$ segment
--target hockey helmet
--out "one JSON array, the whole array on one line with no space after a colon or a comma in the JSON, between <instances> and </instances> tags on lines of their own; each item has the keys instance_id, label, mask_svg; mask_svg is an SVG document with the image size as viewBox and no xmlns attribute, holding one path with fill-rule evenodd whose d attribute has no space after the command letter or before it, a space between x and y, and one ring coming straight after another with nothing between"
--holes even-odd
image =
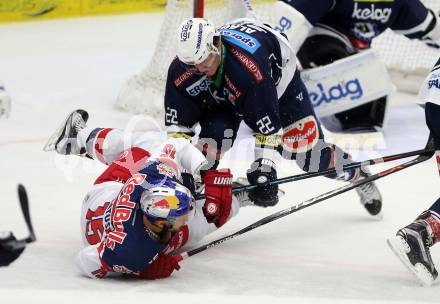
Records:
<instances>
[{"instance_id":1,"label":"hockey helmet","mask_svg":"<svg viewBox=\"0 0 440 304\"><path fill-rule=\"evenodd\" d=\"M215 37L219 37L220 35L211 21L203 18L192 18L186 20L179 26L178 31L177 55L180 60L181 61L186 64L191 65L199 64L206 60L210 54L219 54L219 51L214 43Z\"/></svg>"},{"instance_id":2,"label":"hockey helmet","mask_svg":"<svg viewBox=\"0 0 440 304\"><path fill-rule=\"evenodd\" d=\"M192 208L193 197L189 189L178 183L169 179L164 180L156 180L149 183L151 185L141 196L140 202L143 213L152 224L159 219L166 219L172 226L176 219L188 213Z\"/></svg>"}]
</instances>

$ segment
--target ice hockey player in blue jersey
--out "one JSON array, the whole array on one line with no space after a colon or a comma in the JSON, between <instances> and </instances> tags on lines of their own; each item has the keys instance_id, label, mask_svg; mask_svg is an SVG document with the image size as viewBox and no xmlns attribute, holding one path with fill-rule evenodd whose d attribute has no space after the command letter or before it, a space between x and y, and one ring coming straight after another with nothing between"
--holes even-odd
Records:
<instances>
[{"instance_id":1,"label":"ice hockey player in blue jersey","mask_svg":"<svg viewBox=\"0 0 440 304\"><path fill-rule=\"evenodd\" d=\"M388 240L389 245L393 251L404 264L416 277L423 285L430 286L438 276L438 274L431 256L429 248L436 243L440 241L440 197L428 210L419 215L415 221L398 231L396 236ZM425 106L425 110L426 122L433 140L435 149L440 151L440 59L426 79L418 96L418 102ZM440 173L440 154L437 154L437 162L439 166L439 175Z\"/></svg>"},{"instance_id":2,"label":"ice hockey player in blue jersey","mask_svg":"<svg viewBox=\"0 0 440 304\"><path fill-rule=\"evenodd\" d=\"M93 186L82 202L81 225L82 236L85 247L76 256L76 263L81 273L92 278L103 278L108 276L124 274L144 279L155 279L169 277L174 270L179 270L179 258L173 255L180 250L187 250L195 245L205 236L223 225L238 212L240 206L250 204L246 192L238 198L232 194L232 175L228 169L204 171L201 177L201 170L206 163L205 156L185 139L167 139L165 132L130 132L109 128L94 128L86 126L88 115L84 110L76 110L70 114L44 147L45 151L55 151L64 155L77 155L95 159L107 165L107 169L98 177ZM199 178L204 183L206 199L194 201L194 187L190 177Z\"/></svg>"},{"instance_id":3,"label":"ice hockey player in blue jersey","mask_svg":"<svg viewBox=\"0 0 440 304\"><path fill-rule=\"evenodd\" d=\"M277 178L274 158L278 152L286 159L295 159L300 168L306 171L317 171L334 167L339 168L344 164L350 162L350 157L339 148L324 141L324 137L296 65L295 55L289 43L285 37L271 28L251 19L241 19L221 27L218 31L208 19L194 18L185 21L179 26L177 56L171 64L168 71L165 96L165 123L170 137L181 137L189 139L194 136L198 124L201 126L197 145L207 158L212 166L216 166L223 153L231 147L236 137L238 128L243 120L255 134L255 160L251 165L247 175L249 183L261 185L249 194L258 206L273 206L278 202L277 185L266 185L266 183ZM356 188L362 203L371 215L379 215L382 205L380 193L372 182L364 186ZM333 176L346 181L352 181L368 174L356 169Z\"/></svg>"},{"instance_id":4,"label":"ice hockey player in blue jersey","mask_svg":"<svg viewBox=\"0 0 440 304\"><path fill-rule=\"evenodd\" d=\"M274 28L286 34L297 53L299 61L304 69L310 69L327 66L326 73L321 68L320 73L328 77L328 73L333 73L334 84L340 82L349 76L353 77L352 65L356 63L358 79L364 78L374 84L385 73L385 69L379 66L375 71L367 71L371 64L370 60L362 63L362 52L370 48L372 40L387 29L411 39L418 39L424 41L429 46L438 48L440 44L440 25L438 13L426 8L420 0L394 0L390 1L364 0L360 1L352 0L278 0L273 7L273 13L276 17ZM380 98L364 89L364 96L370 101L359 106L352 102L351 108L335 114L332 119L323 119L326 125L327 121L336 122L332 125L338 125L340 129L347 130L355 128L383 127L386 113L388 91L383 91ZM345 63L346 69L341 68L334 70L328 65L342 58L346 58ZM367 73L374 77L369 77L363 73Z\"/></svg>"}]
</instances>

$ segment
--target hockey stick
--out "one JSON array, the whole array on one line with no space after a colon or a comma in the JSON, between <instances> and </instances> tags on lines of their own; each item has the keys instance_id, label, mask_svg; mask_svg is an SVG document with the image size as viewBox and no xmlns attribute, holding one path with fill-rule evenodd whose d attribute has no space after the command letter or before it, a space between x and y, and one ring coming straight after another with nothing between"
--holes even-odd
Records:
<instances>
[{"instance_id":1,"label":"hockey stick","mask_svg":"<svg viewBox=\"0 0 440 304\"><path fill-rule=\"evenodd\" d=\"M361 168L365 166L374 165L378 164L397 160L414 156L416 156L428 153L434 153L435 150L432 148L427 148L418 150L396 154L352 163L348 164L342 166L342 170L345 171L350 169ZM297 181L320 176L324 176L336 173L338 171L334 168L329 169L315 172L308 172L297 175L294 175L277 179L272 181L267 184L269 185L276 185L290 182ZM250 190L259 186L255 184L245 185L234 187L232 190L233 193ZM201 194L196 197L197 200L205 198L204 194Z\"/></svg>"},{"instance_id":2,"label":"hockey stick","mask_svg":"<svg viewBox=\"0 0 440 304\"><path fill-rule=\"evenodd\" d=\"M22 212L29 232L29 236L23 240L27 243L35 242L36 238L35 233L33 227L30 216L29 205L29 203L27 193L25 188L22 184L18 184L18 192L19 200Z\"/></svg>"},{"instance_id":3,"label":"hockey stick","mask_svg":"<svg viewBox=\"0 0 440 304\"><path fill-rule=\"evenodd\" d=\"M185 252L177 256L182 260L201 252L212 247L216 247L222 243L235 238L243 234L256 228L306 208L333 197L346 192L360 186L374 181L386 176L430 159L434 154L433 150L427 148L424 152L420 153L420 156L414 159L386 170L380 172L356 181L352 183L317 196L288 208L282 210L272 214L236 232L189 251Z\"/></svg>"},{"instance_id":4,"label":"hockey stick","mask_svg":"<svg viewBox=\"0 0 440 304\"><path fill-rule=\"evenodd\" d=\"M342 166L342 171L345 171L351 169L361 168L366 166L378 164L397 160L414 156L416 156L428 153L434 153L436 149L430 148L426 148L424 149L418 150L396 154L388 156L356 162L348 164ZM324 170L315 172L309 172L297 175L290 176L274 180L268 183L268 185L274 185L311 178L315 177L328 175L337 173L338 170L334 168ZM254 184L252 185L245 185L236 187L233 189L233 193L239 192L245 190L250 190L259 186Z\"/></svg>"}]
</instances>

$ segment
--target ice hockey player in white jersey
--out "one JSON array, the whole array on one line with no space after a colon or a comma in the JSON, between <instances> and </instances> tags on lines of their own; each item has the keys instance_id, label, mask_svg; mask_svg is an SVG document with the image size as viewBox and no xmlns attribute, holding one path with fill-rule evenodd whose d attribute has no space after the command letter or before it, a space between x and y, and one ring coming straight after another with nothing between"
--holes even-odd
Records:
<instances>
[{"instance_id":1,"label":"ice hockey player in white jersey","mask_svg":"<svg viewBox=\"0 0 440 304\"><path fill-rule=\"evenodd\" d=\"M428 8L419 0L402 0L388 1L366 0L359 1L347 0L278 0L273 7L273 15L276 16L275 29L286 34L291 44L297 51L298 59L304 69L311 69L321 67L320 74L332 75L334 85L349 77L353 78L350 64L355 64L359 67L356 72L358 80L362 83L364 98L371 96L368 103L361 104L352 102L351 108L324 119L324 124L331 121L333 125L345 130L356 128L382 127L385 119L388 93L384 91L383 95L379 98L364 88L368 85L367 80L380 85L377 81L387 71L379 66L375 72L367 71L373 78L363 74L371 65L371 59L366 62L361 61L363 51L369 49L374 38L389 29L410 39L418 39L424 41L429 46L438 48L440 44L440 25L438 12L434 12ZM329 64L344 57L346 70L339 66L337 70ZM330 88L329 83L325 83L326 78L322 77L321 91L328 93L324 87ZM338 102L340 98L335 98L332 103ZM321 93L316 87L317 96ZM324 73L323 66L327 68Z\"/></svg>"},{"instance_id":2,"label":"ice hockey player in white jersey","mask_svg":"<svg viewBox=\"0 0 440 304\"><path fill-rule=\"evenodd\" d=\"M83 241L85 246L76 257L76 263L82 274L94 278L101 278L121 273L144 279L155 279L169 277L174 270L179 270L179 258L172 255L178 250L186 250L201 240L204 236L222 226L238 212L240 205L250 203L246 193L241 193L239 200L232 193L232 175L228 169L216 170L208 170L200 177L202 168L206 161L201 152L184 139L167 139L165 134L154 132L133 133L111 128L93 128L85 126L89 115L84 110L77 110L71 113L49 140L44 148L45 152L53 150L63 155L78 155L96 159L109 166L97 179L82 203L81 226ZM206 200L194 200L194 190L191 175L201 179L205 187Z\"/></svg>"},{"instance_id":3,"label":"ice hockey player in white jersey","mask_svg":"<svg viewBox=\"0 0 440 304\"><path fill-rule=\"evenodd\" d=\"M423 285L430 286L438 276L438 274L431 256L429 248L436 243L440 241L440 197L429 209L418 216L416 220L398 231L396 236L388 240L388 244L394 252L403 263L416 277ZM426 122L433 140L435 149L440 151L440 58L439 60L425 81L419 94L417 101L425 106L425 110ZM440 155L437 155L437 162L439 165L439 175L440 173Z\"/></svg>"},{"instance_id":4,"label":"ice hockey player in white jersey","mask_svg":"<svg viewBox=\"0 0 440 304\"><path fill-rule=\"evenodd\" d=\"M8 118L10 113L11 101L10 97L7 92L4 85L0 82L0 119L4 118Z\"/></svg>"}]
</instances>

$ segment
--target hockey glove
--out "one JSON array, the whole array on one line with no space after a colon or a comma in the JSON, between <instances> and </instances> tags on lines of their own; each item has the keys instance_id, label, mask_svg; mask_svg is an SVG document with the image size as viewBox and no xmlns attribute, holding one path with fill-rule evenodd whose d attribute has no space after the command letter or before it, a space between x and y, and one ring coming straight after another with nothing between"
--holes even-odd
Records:
<instances>
[{"instance_id":1,"label":"hockey glove","mask_svg":"<svg viewBox=\"0 0 440 304\"><path fill-rule=\"evenodd\" d=\"M179 263L182 257L178 256L175 256L160 254L156 260L150 265L141 272L138 278L151 280L158 279L166 278L170 276L174 270L179 270L180 268Z\"/></svg>"},{"instance_id":2,"label":"hockey glove","mask_svg":"<svg viewBox=\"0 0 440 304\"><path fill-rule=\"evenodd\" d=\"M205 203L203 207L203 211L208 223L214 223L218 228L225 224L230 215L232 202L232 175L229 169L222 169L220 170L208 170L202 178L202 180L205 185Z\"/></svg>"},{"instance_id":3,"label":"hockey glove","mask_svg":"<svg viewBox=\"0 0 440 304\"><path fill-rule=\"evenodd\" d=\"M0 232L0 266L7 266L19 257L24 250L26 245L25 241L20 241L16 239L12 232Z\"/></svg>"},{"instance_id":4,"label":"hockey glove","mask_svg":"<svg viewBox=\"0 0 440 304\"><path fill-rule=\"evenodd\" d=\"M249 199L254 202L255 205L264 207L273 206L278 203L278 185L268 185L269 182L277 179L277 174L275 166L275 163L271 160L263 158L259 158L252 163L250 168L247 172L247 178L250 184L255 184L259 186L249 191Z\"/></svg>"}]
</instances>

